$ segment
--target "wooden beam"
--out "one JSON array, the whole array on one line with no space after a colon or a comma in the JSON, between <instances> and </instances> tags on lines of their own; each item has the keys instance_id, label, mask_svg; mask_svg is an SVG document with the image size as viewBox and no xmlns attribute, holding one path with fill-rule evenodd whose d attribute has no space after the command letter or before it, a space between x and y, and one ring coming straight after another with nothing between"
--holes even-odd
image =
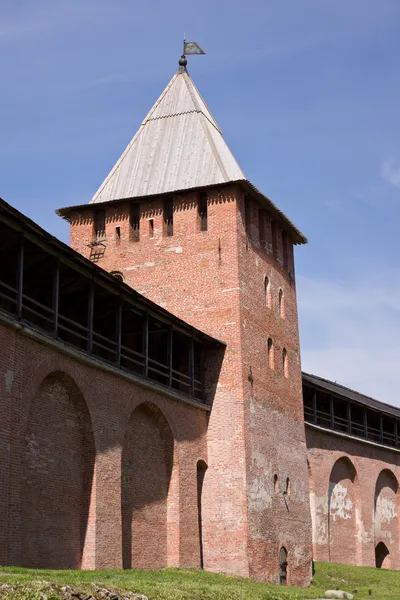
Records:
<instances>
[{"instance_id":1,"label":"wooden beam","mask_svg":"<svg viewBox=\"0 0 400 600\"><path fill-rule=\"evenodd\" d=\"M122 299L120 296L118 300L116 319L116 342L117 346L116 355L116 363L118 367L120 366L121 358L122 331Z\"/></svg>"},{"instance_id":2,"label":"wooden beam","mask_svg":"<svg viewBox=\"0 0 400 600\"><path fill-rule=\"evenodd\" d=\"M59 303L60 281L60 261L58 256L56 262L56 266L53 275L53 293L52 298L53 320L54 318L53 327L53 334L55 338L57 338L58 324Z\"/></svg>"},{"instance_id":3,"label":"wooden beam","mask_svg":"<svg viewBox=\"0 0 400 600\"><path fill-rule=\"evenodd\" d=\"M347 402L347 418L348 422L347 426L348 430L348 433L351 434L351 403L349 402Z\"/></svg>"},{"instance_id":4,"label":"wooden beam","mask_svg":"<svg viewBox=\"0 0 400 600\"><path fill-rule=\"evenodd\" d=\"M367 412L365 408L364 407L363 414L363 420L364 432L364 436L367 440L368 438L368 427Z\"/></svg>"},{"instance_id":5,"label":"wooden beam","mask_svg":"<svg viewBox=\"0 0 400 600\"><path fill-rule=\"evenodd\" d=\"M23 281L24 259L24 234L21 232L18 252L17 271L17 316L20 320L22 318L23 296Z\"/></svg>"},{"instance_id":6,"label":"wooden beam","mask_svg":"<svg viewBox=\"0 0 400 600\"><path fill-rule=\"evenodd\" d=\"M193 397L195 394L194 370L194 339L192 338L190 339L189 356L190 380L191 384L190 392Z\"/></svg>"},{"instance_id":7,"label":"wooden beam","mask_svg":"<svg viewBox=\"0 0 400 600\"><path fill-rule=\"evenodd\" d=\"M172 327L169 327L168 332L168 358L169 380L169 386L172 387L173 379L173 347L173 331Z\"/></svg>"},{"instance_id":8,"label":"wooden beam","mask_svg":"<svg viewBox=\"0 0 400 600\"><path fill-rule=\"evenodd\" d=\"M200 354L200 370L201 392L201 398L204 402L206 400L205 391L205 358L204 347L205 346L201 345Z\"/></svg>"},{"instance_id":9,"label":"wooden beam","mask_svg":"<svg viewBox=\"0 0 400 600\"><path fill-rule=\"evenodd\" d=\"M149 348L149 322L148 313L146 312L144 316L143 325L143 344L144 366L144 377L148 378L148 370Z\"/></svg>"},{"instance_id":10,"label":"wooden beam","mask_svg":"<svg viewBox=\"0 0 400 600\"><path fill-rule=\"evenodd\" d=\"M334 430L334 399L333 395L330 395L329 398L330 416L330 429Z\"/></svg>"},{"instance_id":11,"label":"wooden beam","mask_svg":"<svg viewBox=\"0 0 400 600\"><path fill-rule=\"evenodd\" d=\"M88 353L91 354L93 347L93 329L94 307L94 281L92 280L90 284L89 292L88 305L88 321L87 325L88 329L87 348Z\"/></svg>"},{"instance_id":12,"label":"wooden beam","mask_svg":"<svg viewBox=\"0 0 400 600\"><path fill-rule=\"evenodd\" d=\"M313 389L312 400L313 419L313 423L316 424L317 424L317 393L315 388Z\"/></svg>"}]
</instances>

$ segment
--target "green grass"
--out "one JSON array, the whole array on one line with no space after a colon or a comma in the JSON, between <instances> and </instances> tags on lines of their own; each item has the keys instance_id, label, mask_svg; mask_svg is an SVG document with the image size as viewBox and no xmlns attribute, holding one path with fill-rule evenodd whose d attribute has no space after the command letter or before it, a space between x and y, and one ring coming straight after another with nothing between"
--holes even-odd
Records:
<instances>
[{"instance_id":1,"label":"green grass","mask_svg":"<svg viewBox=\"0 0 400 600\"><path fill-rule=\"evenodd\" d=\"M355 567L325 563L317 563L313 584L308 588L299 588L256 583L243 578L229 577L197 570L168 569L156 571L141 571L137 570L125 571L114 570L96 571L66 571L34 570L11 567L0 568L0 585L4 583L21 585L20 595L12 597L27 600L36 598L35 594L31 595L26 590L26 586L35 581L47 581L62 585L70 585L80 591L92 591L92 584L111 589L129 590L144 594L151 600L276 600L313 599L323 596L323 592L328 589L341 589L352 592L356 589L355 600L373 599L378 600L398 600L400 596L400 572L361 567Z\"/></svg>"}]
</instances>

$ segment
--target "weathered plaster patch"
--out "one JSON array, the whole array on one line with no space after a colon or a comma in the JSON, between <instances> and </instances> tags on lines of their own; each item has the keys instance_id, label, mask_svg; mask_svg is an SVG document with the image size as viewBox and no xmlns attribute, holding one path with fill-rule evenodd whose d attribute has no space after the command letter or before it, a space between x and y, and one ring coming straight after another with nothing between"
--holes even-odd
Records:
<instances>
[{"instance_id":1,"label":"weathered plaster patch","mask_svg":"<svg viewBox=\"0 0 400 600\"><path fill-rule=\"evenodd\" d=\"M397 517L397 510L395 502L391 499L380 496L379 495L376 504L376 522L379 522L381 524L386 523L390 524L391 521Z\"/></svg>"},{"instance_id":2,"label":"weathered plaster patch","mask_svg":"<svg viewBox=\"0 0 400 600\"><path fill-rule=\"evenodd\" d=\"M319 514L324 515L328 515L328 497L326 496L319 496L315 495L315 501L316 513Z\"/></svg>"},{"instance_id":3,"label":"weathered plaster patch","mask_svg":"<svg viewBox=\"0 0 400 600\"><path fill-rule=\"evenodd\" d=\"M127 267L123 270L128 271L135 270L137 269L151 267L155 266L155 263L153 262L145 262L145 263L133 266Z\"/></svg>"},{"instance_id":4,"label":"weathered plaster patch","mask_svg":"<svg viewBox=\"0 0 400 600\"><path fill-rule=\"evenodd\" d=\"M304 564L304 551L303 547L299 546L295 546L293 552L293 567L298 567Z\"/></svg>"},{"instance_id":5,"label":"weathered plaster patch","mask_svg":"<svg viewBox=\"0 0 400 600\"><path fill-rule=\"evenodd\" d=\"M356 532L357 540L359 544L370 544L373 540L373 535L365 527L363 522L361 518L360 511L356 509Z\"/></svg>"},{"instance_id":6,"label":"weathered plaster patch","mask_svg":"<svg viewBox=\"0 0 400 600\"><path fill-rule=\"evenodd\" d=\"M265 480L265 477L261 476L262 477L254 477L251 483L248 488L248 497L251 504L251 508L257 511L262 511L267 508L271 508L272 504L272 491L271 486L268 485Z\"/></svg>"},{"instance_id":7,"label":"weathered plaster patch","mask_svg":"<svg viewBox=\"0 0 400 600\"><path fill-rule=\"evenodd\" d=\"M396 502L389 498L379 495L376 502L375 515L375 538L378 539L384 540L387 545L391 544L395 542L392 530L392 523L397 523L397 511Z\"/></svg>"},{"instance_id":8,"label":"weathered plaster patch","mask_svg":"<svg viewBox=\"0 0 400 600\"><path fill-rule=\"evenodd\" d=\"M183 251L182 247L172 247L164 249L165 252L169 252L182 253Z\"/></svg>"},{"instance_id":9,"label":"weathered plaster patch","mask_svg":"<svg viewBox=\"0 0 400 600\"><path fill-rule=\"evenodd\" d=\"M265 475L268 470L268 473L272 473L271 463L266 458L265 452L260 451L254 446L251 451L251 457L252 465L258 468L262 469Z\"/></svg>"},{"instance_id":10,"label":"weathered plaster patch","mask_svg":"<svg viewBox=\"0 0 400 600\"><path fill-rule=\"evenodd\" d=\"M334 484L331 490L330 497L331 497L330 506L330 514L333 518L334 522L337 518L341 518L347 520L352 518L353 503L351 499L348 495L348 488L344 486L339 482Z\"/></svg>"},{"instance_id":11,"label":"weathered plaster patch","mask_svg":"<svg viewBox=\"0 0 400 600\"><path fill-rule=\"evenodd\" d=\"M327 496L317 496L314 492L310 492L310 499L312 522L312 533L313 543L323 545L328 543L328 527L327 523L328 505L328 501Z\"/></svg>"},{"instance_id":12,"label":"weathered plaster patch","mask_svg":"<svg viewBox=\"0 0 400 600\"><path fill-rule=\"evenodd\" d=\"M292 491L292 495L296 500L297 501L302 503L306 501L308 493L308 484L307 484L303 481L301 481L295 480L293 484Z\"/></svg>"}]
</instances>

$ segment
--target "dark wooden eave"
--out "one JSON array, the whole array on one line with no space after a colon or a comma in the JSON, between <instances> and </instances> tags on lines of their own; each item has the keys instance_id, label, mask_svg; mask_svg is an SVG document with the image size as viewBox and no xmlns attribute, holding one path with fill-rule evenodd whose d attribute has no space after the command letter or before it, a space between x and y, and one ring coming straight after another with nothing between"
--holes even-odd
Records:
<instances>
[{"instance_id":1,"label":"dark wooden eave","mask_svg":"<svg viewBox=\"0 0 400 600\"><path fill-rule=\"evenodd\" d=\"M378 412L386 414L395 417L400 418L400 408L391 405L377 400L339 384L315 375L303 372L302 375L303 385L305 384L319 389L351 401L360 405L373 409Z\"/></svg>"},{"instance_id":2,"label":"dark wooden eave","mask_svg":"<svg viewBox=\"0 0 400 600\"><path fill-rule=\"evenodd\" d=\"M0 217L10 224L14 229L22 231L36 243L54 254L59 254L65 259L74 264L82 272L95 279L104 286L116 291L122 296L134 301L148 311L153 313L163 320L175 325L179 329L189 332L196 338L211 345L225 346L224 342L218 340L189 324L150 300L94 263L87 259L64 243L43 229L33 221L0 198Z\"/></svg>"}]
</instances>

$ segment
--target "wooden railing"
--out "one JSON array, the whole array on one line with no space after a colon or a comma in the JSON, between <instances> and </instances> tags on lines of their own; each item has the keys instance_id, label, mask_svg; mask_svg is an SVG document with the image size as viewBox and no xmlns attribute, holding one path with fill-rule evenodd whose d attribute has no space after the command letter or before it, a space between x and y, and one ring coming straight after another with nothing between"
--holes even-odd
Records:
<instances>
[{"instance_id":1,"label":"wooden railing","mask_svg":"<svg viewBox=\"0 0 400 600\"><path fill-rule=\"evenodd\" d=\"M85 325L62 314L58 309L58 301L53 303L54 308L48 306L22 292L22 285L17 289L0 279L0 310L33 327L46 335L59 340L66 344L78 348L88 354L96 357L123 370L153 381L204 402L204 381L195 377L194 363L194 339L188 336L189 348L189 354L187 358L190 374L175 369L172 365L173 357L170 351L167 363L158 362L154 357L149 356L148 331L148 317L147 313L143 315L144 322L143 335L148 337L143 346L143 353L122 344L121 321L115 339L111 339L100 333L93 328L93 318L89 319L89 323ZM202 355L199 367L201 377L204 377L203 354L203 349L201 349ZM170 327L170 335L173 335L173 327ZM172 343L168 342L171 348Z\"/></svg>"},{"instance_id":2,"label":"wooden railing","mask_svg":"<svg viewBox=\"0 0 400 600\"><path fill-rule=\"evenodd\" d=\"M334 401L331 410L322 410L318 405L318 400L314 393L314 398L313 405L307 404L304 405L304 417L306 422L312 424L334 431L345 433L392 447L400 447L400 438L398 434L398 422L396 418L386 417L393 421L393 431L389 431L384 428L382 424L382 415L376 411L371 410L367 407L361 407L357 405L357 411L362 414L362 419L351 419L351 407L355 405L349 402L347 406L349 417L345 418L336 414L334 408ZM380 427L376 427L372 422L376 423L377 418L379 422Z\"/></svg>"}]
</instances>

